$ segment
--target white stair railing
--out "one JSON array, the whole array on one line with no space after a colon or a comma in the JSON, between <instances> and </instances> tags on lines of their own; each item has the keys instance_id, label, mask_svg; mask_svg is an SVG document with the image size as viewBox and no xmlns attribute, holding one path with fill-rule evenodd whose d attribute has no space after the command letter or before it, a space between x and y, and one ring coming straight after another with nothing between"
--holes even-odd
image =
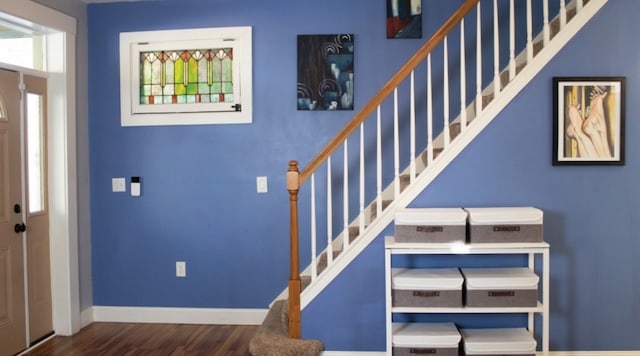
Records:
<instances>
[{"instance_id":1,"label":"white stair railing","mask_svg":"<svg viewBox=\"0 0 640 356\"><path fill-rule=\"evenodd\" d=\"M299 306L303 309L340 270L389 224L392 218L390 211L406 206L448 163L506 104L543 65L551 58L547 49L558 36L565 44L572 35L559 36L563 29L574 26L574 34L587 20L573 26L573 20L583 10L594 8L588 16L592 16L607 0L574 0L567 4L562 0L556 0L554 22L549 22L549 0L536 1L526 0L526 8L516 7L514 0L467 0L443 26L398 72L305 169L297 172L297 162L292 160L287 178L290 192L297 197L303 183L309 178L310 210L302 215L310 230L302 231L301 236L310 236L310 242L301 244L311 249L311 261L304 273L310 275L311 285L303 292L305 296ZM359 135L356 159L349 155L348 142L352 135ZM375 137L366 137L367 118L375 116ZM476 36L465 37L465 17L477 24L471 28ZM326 165L325 187L316 187L316 175L322 179L322 165ZM457 41L459 54L451 57L449 43ZM375 159L364 159L368 146L374 149ZM332 170L332 159L342 163L342 172ZM467 61L468 45L476 53L475 60ZM426 133L426 141L419 144L416 136L418 131ZM381 127L391 119L392 131L389 135ZM483 73L492 73L492 83L483 83ZM484 39L481 34L488 29L492 30L494 38ZM292 221L292 242L299 222ZM437 66L432 67L432 56L441 56ZM532 14L541 12L542 20L534 21ZM506 66L501 67L500 57L504 50ZM326 217L326 225L317 224L317 218ZM508 23L500 24L498 18L508 18ZM425 71L425 80L414 78ZM491 14L490 19L483 19L482 12ZM460 32L459 36L449 36L453 30ZM527 40L519 44L515 39L523 37ZM499 38L507 38L504 49ZM403 97L408 99L408 108L404 107ZM375 169L366 170L368 164L375 165ZM469 70L475 71L475 76L467 76ZM448 80L457 74L459 81ZM420 101L426 101L426 105L415 105ZM351 181L350 171L357 173ZM326 240L316 239L324 233ZM474 92L468 101L468 90ZM451 116L452 102L456 112ZM523 72L529 79L520 79ZM351 234L358 235L352 243ZM490 6L490 12L480 11ZM475 38L475 44L466 42ZM336 155L342 147L342 156ZM336 207L333 201L342 201ZM296 300L291 298L294 310ZM534 30L541 34L533 37ZM434 70L442 75L433 76Z\"/></svg>"}]
</instances>

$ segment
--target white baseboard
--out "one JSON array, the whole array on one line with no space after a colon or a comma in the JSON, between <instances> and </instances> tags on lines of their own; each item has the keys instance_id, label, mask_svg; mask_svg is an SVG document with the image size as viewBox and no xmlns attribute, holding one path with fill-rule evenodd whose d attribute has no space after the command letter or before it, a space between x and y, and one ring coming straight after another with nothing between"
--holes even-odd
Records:
<instances>
[{"instance_id":1,"label":"white baseboard","mask_svg":"<svg viewBox=\"0 0 640 356\"><path fill-rule=\"evenodd\" d=\"M635 356L640 355L640 350L635 351L553 351L549 352L549 356ZM536 354L541 355L541 353L539 352Z\"/></svg>"},{"instance_id":2,"label":"white baseboard","mask_svg":"<svg viewBox=\"0 0 640 356\"><path fill-rule=\"evenodd\" d=\"M387 354L384 352L362 352L350 351L352 352L344 351L345 352L339 351L323 351L320 356L384 356Z\"/></svg>"},{"instance_id":3,"label":"white baseboard","mask_svg":"<svg viewBox=\"0 0 640 356\"><path fill-rule=\"evenodd\" d=\"M640 350L636 351L550 351L548 356L636 356L640 355ZM387 354L384 352L366 352L344 351L325 351L320 355L325 356L384 356ZM538 351L537 355L542 355L542 353Z\"/></svg>"},{"instance_id":4,"label":"white baseboard","mask_svg":"<svg viewBox=\"0 0 640 356\"><path fill-rule=\"evenodd\" d=\"M93 322L116 322L139 323L166 323L189 324L232 325L260 325L266 316L268 309L221 309L199 308L174 308L152 307L123 307L101 306L94 306L87 309L81 313L82 325L85 326Z\"/></svg>"},{"instance_id":5,"label":"white baseboard","mask_svg":"<svg viewBox=\"0 0 640 356\"><path fill-rule=\"evenodd\" d=\"M323 351L320 356L384 356L387 354L384 352L362 352L350 351L352 352L344 351L345 352L339 351Z\"/></svg>"},{"instance_id":6,"label":"white baseboard","mask_svg":"<svg viewBox=\"0 0 640 356\"><path fill-rule=\"evenodd\" d=\"M92 323L94 321L93 308L94 307L90 307L80 312L81 323L80 327L83 328L88 325Z\"/></svg>"}]
</instances>

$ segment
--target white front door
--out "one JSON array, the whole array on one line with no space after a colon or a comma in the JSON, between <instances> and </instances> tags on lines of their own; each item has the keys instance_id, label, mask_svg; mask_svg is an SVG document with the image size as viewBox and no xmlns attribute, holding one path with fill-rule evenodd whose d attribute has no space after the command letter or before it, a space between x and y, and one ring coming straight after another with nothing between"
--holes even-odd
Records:
<instances>
[{"instance_id":1,"label":"white front door","mask_svg":"<svg viewBox=\"0 0 640 356\"><path fill-rule=\"evenodd\" d=\"M20 90L20 73L0 69L0 356L12 355L26 348L31 343L52 332L51 293L48 222L46 171L47 158L46 151L46 79L25 76L22 96ZM21 115L24 119L21 127Z\"/></svg>"},{"instance_id":2,"label":"white front door","mask_svg":"<svg viewBox=\"0 0 640 356\"><path fill-rule=\"evenodd\" d=\"M24 213L26 228L26 236L28 283L28 310L29 338L30 344L53 332L52 319L51 276L50 260L48 186L47 181L47 121L46 110L47 104L46 79L24 75L25 90L23 99L24 111L24 171L25 209Z\"/></svg>"},{"instance_id":3,"label":"white front door","mask_svg":"<svg viewBox=\"0 0 640 356\"><path fill-rule=\"evenodd\" d=\"M23 234L20 230L23 225L21 209L22 199L20 137L20 96L18 87L20 82L19 73L0 70L0 247L0 346L0 355L11 355L25 348L26 338L24 267Z\"/></svg>"}]
</instances>

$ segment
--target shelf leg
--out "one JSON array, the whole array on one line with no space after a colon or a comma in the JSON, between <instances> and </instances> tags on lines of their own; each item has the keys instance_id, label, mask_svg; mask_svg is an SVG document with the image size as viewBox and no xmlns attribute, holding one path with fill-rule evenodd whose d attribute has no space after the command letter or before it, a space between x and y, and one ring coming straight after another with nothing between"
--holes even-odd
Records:
<instances>
[{"instance_id":1,"label":"shelf leg","mask_svg":"<svg viewBox=\"0 0 640 356\"><path fill-rule=\"evenodd\" d=\"M543 253L543 307L544 311L542 317L542 331L543 353L546 356L548 356L549 352L549 309L550 311L549 302L549 283L550 269L549 250L545 249Z\"/></svg>"},{"instance_id":2,"label":"shelf leg","mask_svg":"<svg viewBox=\"0 0 640 356\"><path fill-rule=\"evenodd\" d=\"M389 250L385 248L385 276L386 314L386 343L387 355L392 356L392 316L391 309L392 305L391 296L391 254Z\"/></svg>"}]
</instances>

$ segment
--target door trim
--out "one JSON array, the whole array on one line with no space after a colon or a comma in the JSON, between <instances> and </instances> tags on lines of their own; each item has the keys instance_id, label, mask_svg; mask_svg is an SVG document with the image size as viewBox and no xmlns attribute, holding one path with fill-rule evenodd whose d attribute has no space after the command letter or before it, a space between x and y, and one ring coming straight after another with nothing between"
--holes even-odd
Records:
<instances>
[{"instance_id":1,"label":"door trim","mask_svg":"<svg viewBox=\"0 0 640 356\"><path fill-rule=\"evenodd\" d=\"M51 126L48 133L49 169L49 185L50 231L53 316L54 331L60 335L71 335L81 328L80 314L77 190L76 135L76 30L77 22L74 18L29 0L1 2L0 7L0 16L17 18L52 29L57 32L48 37L47 54L50 74L48 83L49 97L48 114Z\"/></svg>"}]
</instances>

